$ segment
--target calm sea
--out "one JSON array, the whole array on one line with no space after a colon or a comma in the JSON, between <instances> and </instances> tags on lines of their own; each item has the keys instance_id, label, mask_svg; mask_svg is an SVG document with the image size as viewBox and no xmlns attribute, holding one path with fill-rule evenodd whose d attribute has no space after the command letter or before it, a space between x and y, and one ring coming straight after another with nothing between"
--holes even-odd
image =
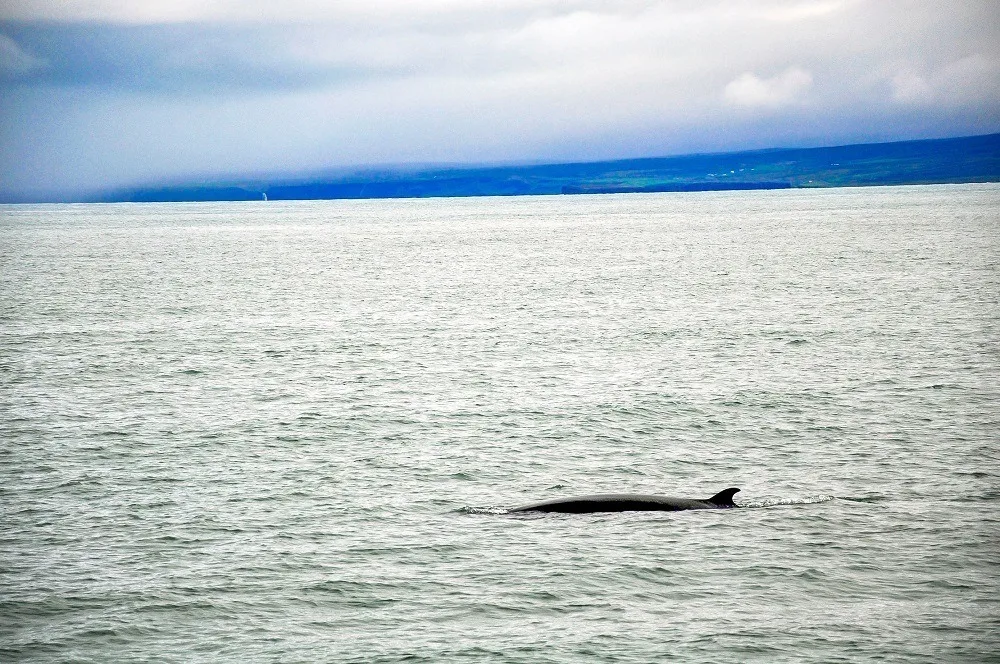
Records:
<instances>
[{"instance_id":1,"label":"calm sea","mask_svg":"<svg viewBox=\"0 0 1000 664\"><path fill-rule=\"evenodd\" d=\"M755 192L270 203L7 206L0 210L0 655L2 661L320 662L1000 662L1000 185L970 185ZM705 498L731 485L745 510L512 517L503 508L535 500L602 492L639 492Z\"/></svg>"}]
</instances>

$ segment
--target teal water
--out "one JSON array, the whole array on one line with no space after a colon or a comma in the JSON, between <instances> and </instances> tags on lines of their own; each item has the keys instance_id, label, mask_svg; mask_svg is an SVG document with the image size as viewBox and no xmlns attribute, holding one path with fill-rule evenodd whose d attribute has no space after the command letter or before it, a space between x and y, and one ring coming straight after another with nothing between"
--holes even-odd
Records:
<instances>
[{"instance_id":1,"label":"teal water","mask_svg":"<svg viewBox=\"0 0 1000 664\"><path fill-rule=\"evenodd\" d=\"M795 191L281 203L5 206L0 216L0 661L686 662L999 662L1000 186L970 185ZM617 491L705 497L736 485L741 510L527 517L503 514L512 505L563 496Z\"/></svg>"}]
</instances>

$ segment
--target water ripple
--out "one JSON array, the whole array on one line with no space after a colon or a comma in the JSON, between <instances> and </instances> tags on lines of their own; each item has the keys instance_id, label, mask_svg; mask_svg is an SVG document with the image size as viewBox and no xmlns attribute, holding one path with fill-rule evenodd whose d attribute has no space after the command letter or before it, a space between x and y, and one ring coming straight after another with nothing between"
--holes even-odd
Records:
<instances>
[{"instance_id":1,"label":"water ripple","mask_svg":"<svg viewBox=\"0 0 1000 664\"><path fill-rule=\"evenodd\" d=\"M1000 366L1000 187L976 185L799 191L391 201L77 206L4 206L0 213L0 518L0 661L273 661L720 662L992 661L996 651L996 440ZM740 510L508 518L505 506L551 497L616 492L706 496L728 486L741 486Z\"/></svg>"}]
</instances>

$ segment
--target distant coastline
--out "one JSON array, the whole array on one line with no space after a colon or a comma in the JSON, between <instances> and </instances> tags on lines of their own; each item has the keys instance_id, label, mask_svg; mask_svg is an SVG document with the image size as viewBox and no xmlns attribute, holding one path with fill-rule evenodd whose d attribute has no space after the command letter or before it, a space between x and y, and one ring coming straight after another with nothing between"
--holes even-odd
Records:
<instances>
[{"instance_id":1,"label":"distant coastline","mask_svg":"<svg viewBox=\"0 0 1000 664\"><path fill-rule=\"evenodd\" d=\"M630 193L683 192L716 191L732 191L785 189L792 188L792 183L774 181L748 182L717 182L705 181L707 182L673 183L666 183L641 186L613 185L590 185L564 186L561 193L566 194Z\"/></svg>"},{"instance_id":2,"label":"distant coastline","mask_svg":"<svg viewBox=\"0 0 1000 664\"><path fill-rule=\"evenodd\" d=\"M367 169L335 176L230 178L154 184L104 191L88 196L17 197L8 195L2 202L142 202L299 200L446 197L747 190L921 184L1000 182L1000 133L980 136L812 148L780 148L749 151L593 162L529 165Z\"/></svg>"}]
</instances>

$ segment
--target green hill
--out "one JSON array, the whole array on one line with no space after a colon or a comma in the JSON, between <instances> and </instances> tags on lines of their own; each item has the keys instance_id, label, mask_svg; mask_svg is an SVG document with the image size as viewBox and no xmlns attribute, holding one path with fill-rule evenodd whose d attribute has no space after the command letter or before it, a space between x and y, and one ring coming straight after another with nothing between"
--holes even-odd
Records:
<instances>
[{"instance_id":1,"label":"green hill","mask_svg":"<svg viewBox=\"0 0 1000 664\"><path fill-rule=\"evenodd\" d=\"M625 160L541 165L368 170L332 177L293 178L279 177L148 186L108 192L92 198L97 201L184 201L261 200L265 192L269 200L420 197L724 190L985 182L1000 182L1000 133L983 136L816 148L780 149Z\"/></svg>"}]
</instances>

